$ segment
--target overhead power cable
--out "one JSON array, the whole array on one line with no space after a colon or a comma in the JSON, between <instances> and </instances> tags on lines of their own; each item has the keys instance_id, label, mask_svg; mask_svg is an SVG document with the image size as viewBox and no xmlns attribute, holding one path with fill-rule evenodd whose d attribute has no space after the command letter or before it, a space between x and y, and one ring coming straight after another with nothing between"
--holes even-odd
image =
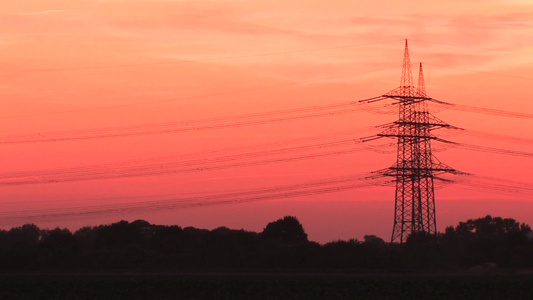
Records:
<instances>
[{"instance_id":1,"label":"overhead power cable","mask_svg":"<svg viewBox=\"0 0 533 300\"><path fill-rule=\"evenodd\" d=\"M254 152L259 150L263 151L271 149L279 149L293 146L295 147L301 144L318 143L328 142L333 140L337 140L342 137L352 137L357 134L369 132L376 129L368 127L358 129L333 132L326 135L299 138L287 139L272 142L243 146L238 146L206 151L192 152L176 155L169 155L140 159L119 161L117 162L76 167L58 168L51 169L47 171L59 173L62 172L71 172L88 170L102 168L120 168L150 164L162 164L174 161L181 161L197 159L203 159L215 156L236 155L244 153L247 151ZM19 176L25 176L28 174L33 174L40 171L16 171L14 172L7 172L1 173L0 178Z\"/></svg>"},{"instance_id":2,"label":"overhead power cable","mask_svg":"<svg viewBox=\"0 0 533 300\"><path fill-rule=\"evenodd\" d=\"M533 144L533 139L529 138L519 137L500 134L496 134L488 132L476 130L469 129L465 129L459 132L463 133L470 134L478 137L490 139L493 139L501 142L502 141L512 142L526 144Z\"/></svg>"},{"instance_id":3,"label":"overhead power cable","mask_svg":"<svg viewBox=\"0 0 533 300\"><path fill-rule=\"evenodd\" d=\"M364 111L381 114L395 113L390 110L381 110L368 104L374 102L386 99L380 96L371 98L360 100L338 102L330 104L320 105L289 109L228 116L171 122L157 123L78 130L49 132L0 136L0 144L14 144L71 141L149 135L175 133L191 131L208 130L267 124L271 123L320 117L346 114ZM432 99L433 102L450 109L474 112L516 118L533 119L533 114L499 110L495 109L449 103L440 100Z\"/></svg>"},{"instance_id":4,"label":"overhead power cable","mask_svg":"<svg viewBox=\"0 0 533 300\"><path fill-rule=\"evenodd\" d=\"M240 203L296 197L308 195L330 193L376 185L381 185L378 178L372 176L372 174L365 173L363 174L356 174L323 180L304 183L271 187L234 192L213 194L205 196L187 197L173 197L163 200L158 200L158 196L154 196L152 201L143 201L131 203L112 203L106 204L48 209L24 210L4 212L0 212L0 219L4 220L23 219L47 219L104 215L138 211L152 211L157 210L180 209L192 207L199 207Z\"/></svg>"},{"instance_id":5,"label":"overhead power cable","mask_svg":"<svg viewBox=\"0 0 533 300\"><path fill-rule=\"evenodd\" d=\"M345 101L331 104L319 105L297 108L264 112L237 115L171 122L133 125L80 130L75 130L11 135L0 137L0 144L12 144L33 143L67 141L122 137L195 131L258 125L279 122L345 114L363 111L367 110L366 104L355 101Z\"/></svg>"},{"instance_id":6,"label":"overhead power cable","mask_svg":"<svg viewBox=\"0 0 533 300\"><path fill-rule=\"evenodd\" d=\"M533 114L520 112L510 111L491 108L480 107L476 106L451 103L435 99L431 99L430 101L445 107L449 109L485 114L507 117L525 119L533 119Z\"/></svg>"},{"instance_id":7,"label":"overhead power cable","mask_svg":"<svg viewBox=\"0 0 533 300\"><path fill-rule=\"evenodd\" d=\"M237 167L251 166L275 163L279 163L323 157L342 155L364 150L375 150L367 146L355 147L355 144L362 144L356 137L351 139L334 140L288 147L269 149L210 157L187 159L174 157L170 159L164 158L108 164L46 170L0 173L0 186L64 182L101 179L124 178L173 174L208 171ZM385 144L386 148L391 144Z\"/></svg>"},{"instance_id":8,"label":"overhead power cable","mask_svg":"<svg viewBox=\"0 0 533 300\"><path fill-rule=\"evenodd\" d=\"M481 191L485 192L489 191L501 194L516 196L522 198L531 199L533 196L533 186L529 183L521 182L505 179L472 174L468 174L468 175L452 181L451 184L461 186L461 187L476 191Z\"/></svg>"},{"instance_id":9,"label":"overhead power cable","mask_svg":"<svg viewBox=\"0 0 533 300\"><path fill-rule=\"evenodd\" d=\"M466 149L474 151L485 152L499 154L515 156L529 157L533 157L533 152L522 151L500 148L494 147L484 146L473 144L457 142L450 141L439 138L435 140L443 143L450 144Z\"/></svg>"}]
</instances>

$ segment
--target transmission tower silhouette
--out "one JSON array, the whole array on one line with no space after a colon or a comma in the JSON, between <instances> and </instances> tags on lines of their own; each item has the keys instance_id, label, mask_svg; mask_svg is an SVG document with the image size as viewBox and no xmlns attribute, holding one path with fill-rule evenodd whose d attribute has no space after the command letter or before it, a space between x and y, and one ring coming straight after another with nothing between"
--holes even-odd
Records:
<instances>
[{"instance_id":1,"label":"transmission tower silhouette","mask_svg":"<svg viewBox=\"0 0 533 300\"><path fill-rule=\"evenodd\" d=\"M457 173L457 171L440 162L431 152L431 140L438 138L431 133L434 129L452 127L430 114L427 102L434 100L426 95L422 66L420 62L418 84L417 88L413 85L413 81L407 40L406 39L400 86L376 99L362 101L373 102L386 99L393 99L393 105L398 105L399 119L389 124L382 125L383 131L376 136L363 139L365 141L386 137L397 139L397 161L391 167L376 172L377 176L386 176L394 178L396 186L394 223L391 242L404 243L412 233L427 233L433 235L437 234L434 182L438 174L447 173Z\"/></svg>"}]
</instances>

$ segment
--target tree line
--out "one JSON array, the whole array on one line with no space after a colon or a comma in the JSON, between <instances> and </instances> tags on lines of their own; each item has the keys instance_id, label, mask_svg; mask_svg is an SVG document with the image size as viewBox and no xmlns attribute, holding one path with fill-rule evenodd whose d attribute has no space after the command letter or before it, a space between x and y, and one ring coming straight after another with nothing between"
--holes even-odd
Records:
<instances>
[{"instance_id":1,"label":"tree line","mask_svg":"<svg viewBox=\"0 0 533 300\"><path fill-rule=\"evenodd\" d=\"M388 243L376 236L366 235L363 240L342 240L321 244L309 240L301 223L291 215L267 224L261 233L242 230L234 230L224 227L208 230L189 227L154 225L142 220L132 222L122 221L110 224L82 228L74 232L64 228L42 229L32 223L6 230L0 230L0 271L170 271L174 272L209 271L314 271L337 272L400 272L423 271L455 271L468 269L477 266L489 266L510 269L533 268L533 234L530 226L508 218L489 216L467 220L434 236L423 233L411 235L405 244Z\"/></svg>"}]
</instances>

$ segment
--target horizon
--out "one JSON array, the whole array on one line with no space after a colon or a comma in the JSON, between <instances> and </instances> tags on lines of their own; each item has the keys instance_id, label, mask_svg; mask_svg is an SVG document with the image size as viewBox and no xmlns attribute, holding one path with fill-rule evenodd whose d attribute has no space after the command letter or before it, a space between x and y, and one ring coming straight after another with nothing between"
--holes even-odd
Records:
<instances>
[{"instance_id":1,"label":"horizon","mask_svg":"<svg viewBox=\"0 0 533 300\"><path fill-rule=\"evenodd\" d=\"M9 228L2 228L0 229L7 230L29 224L35 224L42 230L52 230L57 228L64 229L68 229L73 235L76 231L85 227L95 227L103 225L109 225L123 221L131 223L137 221L145 221L156 226L178 226L183 229L190 227L202 230L212 230L223 227L233 230L243 230L249 232L261 233L268 224L289 216L295 217L301 224L305 232L308 236L310 242L315 242L323 245L331 242L355 240L364 241L364 236L377 236L389 244L390 240L391 230L380 232L373 231L377 222L364 224L366 226L358 226L370 231L368 233L357 236L351 236L353 229L348 222L342 220L334 224L339 227L346 226L343 230L338 232L340 238L332 239L328 239L330 232L327 227L323 228L311 227L312 235L309 234L308 227L298 216L288 215L280 216L262 223L261 222L265 220L255 220L246 228L242 227L238 222L227 222L232 225L223 224L207 223L196 220L194 216L190 216L184 219L185 225L178 223L165 223L149 222L144 219L129 218L128 220L120 219L112 220L106 223L86 225L83 225L83 221L70 221L74 226L67 227L57 226L41 227L34 223L28 223L22 224ZM522 219L504 215L494 215L488 214L476 216L467 216L463 214L459 222L439 225L438 233L443 234L447 227L456 227L461 222L483 218L489 215L494 218L499 217L503 219L514 219L517 223L531 226L532 224L522 221ZM330 214L337 215L346 209L337 208L331 211ZM390 210L386 203L380 203L381 210ZM522 207L528 207L523 201L514 201ZM530 215L525 209L520 215L525 218ZM493 211L495 203L491 203L487 211ZM311 221L313 216L303 215L306 220ZM443 222L450 222L450 219L445 217ZM390 213L392 219L393 212ZM346 201L337 201L346 203ZM358 230L360 233L363 229ZM478 200L470 200L478 202Z\"/></svg>"}]
</instances>

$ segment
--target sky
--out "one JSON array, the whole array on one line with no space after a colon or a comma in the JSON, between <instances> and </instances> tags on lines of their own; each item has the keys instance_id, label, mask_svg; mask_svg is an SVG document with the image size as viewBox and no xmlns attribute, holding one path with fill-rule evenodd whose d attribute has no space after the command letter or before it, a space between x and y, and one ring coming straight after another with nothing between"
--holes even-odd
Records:
<instances>
[{"instance_id":1,"label":"sky","mask_svg":"<svg viewBox=\"0 0 533 300\"><path fill-rule=\"evenodd\" d=\"M383 95L400 84L404 42L408 40L414 80L418 77L418 63L423 63L427 94L433 98L460 105L458 110L429 105L436 118L466 130L439 129L434 135L463 144L433 143L434 154L443 164L472 175L445 176L456 183L435 182L438 230L487 214L511 218L533 225L533 136L531 132L533 64L533 2L525 0L443 1L351 1L149 0L25 0L0 2L0 228L6 229L32 222L43 228L66 227L74 229L122 220L143 219L155 224L173 224L212 229L218 227L261 231L267 223L292 214L300 220L312 241L325 242L373 234L388 240L392 231L394 208L394 185L380 185L386 180L362 180L368 173L390 167L396 160L394 140L381 139L362 144L359 139L379 133L378 125L392 122L398 117L391 102L381 101L350 112L328 111L333 105ZM288 186L321 187L310 184L356 174L358 187L327 193L312 192L292 198L284 189ZM267 189L282 191L277 197L260 196Z\"/></svg>"}]
</instances>

